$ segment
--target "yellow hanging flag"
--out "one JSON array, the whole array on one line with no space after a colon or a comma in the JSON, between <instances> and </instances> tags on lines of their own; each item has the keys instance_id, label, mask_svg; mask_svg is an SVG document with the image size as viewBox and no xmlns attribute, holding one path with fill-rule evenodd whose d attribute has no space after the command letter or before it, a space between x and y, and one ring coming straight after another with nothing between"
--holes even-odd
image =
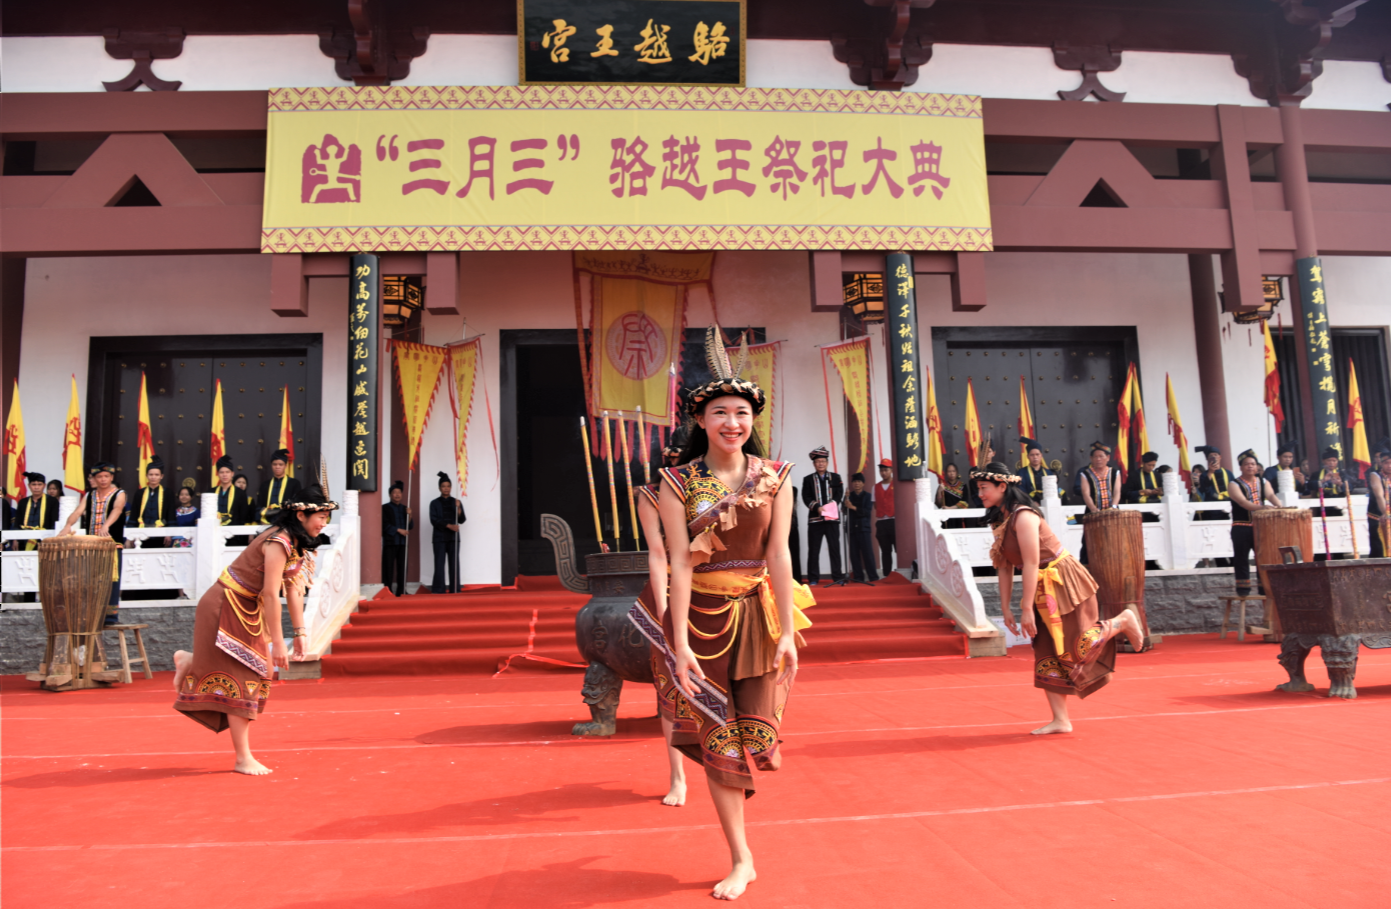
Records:
<instances>
[{"instance_id":1,"label":"yellow hanging flag","mask_svg":"<svg viewBox=\"0 0 1391 909\"><path fill-rule=\"evenodd\" d=\"M446 348L396 340L393 345L408 445L407 470L413 470L416 466L425 428L428 422L434 398L442 375L447 352Z\"/></svg>"},{"instance_id":2,"label":"yellow hanging flag","mask_svg":"<svg viewBox=\"0 0 1391 909\"><path fill-rule=\"evenodd\" d=\"M1127 478L1130 461L1129 448L1129 438L1131 423L1131 408L1135 379L1135 370L1133 362L1128 368L1124 386L1117 405L1118 425L1114 466L1120 470L1122 482Z\"/></svg>"},{"instance_id":3,"label":"yellow hanging flag","mask_svg":"<svg viewBox=\"0 0 1391 909\"><path fill-rule=\"evenodd\" d=\"M138 484L144 485L147 466L154 455L154 445L149 413L146 376L142 369L138 413L137 436L138 466Z\"/></svg>"},{"instance_id":4,"label":"yellow hanging flag","mask_svg":"<svg viewBox=\"0 0 1391 909\"><path fill-rule=\"evenodd\" d=\"M1180 475L1186 487L1191 481L1191 466L1189 456L1189 444L1186 434L1183 429L1175 395L1170 377L1166 372L1166 392L1168 412L1168 428L1179 451Z\"/></svg>"},{"instance_id":5,"label":"yellow hanging flag","mask_svg":"<svg viewBox=\"0 0 1391 909\"><path fill-rule=\"evenodd\" d=\"M1264 345L1265 385L1265 403L1269 412L1275 421L1275 430L1277 434L1282 432L1285 416L1280 398L1280 378L1277 359L1272 337L1267 320L1261 322Z\"/></svg>"},{"instance_id":6,"label":"yellow hanging flag","mask_svg":"<svg viewBox=\"0 0 1391 909\"><path fill-rule=\"evenodd\" d=\"M278 448L283 449L288 453L286 468L286 476L295 477L295 452L290 403L288 395L288 385L285 385L283 390L282 411Z\"/></svg>"},{"instance_id":7,"label":"yellow hanging flag","mask_svg":"<svg viewBox=\"0 0 1391 909\"><path fill-rule=\"evenodd\" d=\"M24 475L27 471L26 454L26 445L18 383L16 378L10 411L6 422L4 440L4 453L8 469L5 484L12 495L17 499L23 497L27 490L27 483Z\"/></svg>"},{"instance_id":8,"label":"yellow hanging flag","mask_svg":"<svg viewBox=\"0 0 1391 909\"><path fill-rule=\"evenodd\" d=\"M767 400L765 407L754 419L754 426L766 452L772 457L775 450L773 429L775 409L779 407L778 394L776 387L777 356L782 341L748 346L748 359L742 374L743 378L759 386L765 393Z\"/></svg>"},{"instance_id":9,"label":"yellow hanging flag","mask_svg":"<svg viewBox=\"0 0 1391 909\"><path fill-rule=\"evenodd\" d=\"M86 493L86 481L83 464L81 419L77 384L74 373L71 378L71 396L65 426L65 436L62 459L64 474L64 484L67 488L80 493Z\"/></svg>"},{"instance_id":10,"label":"yellow hanging flag","mask_svg":"<svg viewBox=\"0 0 1391 909\"><path fill-rule=\"evenodd\" d=\"M1138 374L1136 366L1131 363L1131 370L1135 377L1132 386L1132 428L1137 438L1137 451L1142 455L1150 450L1150 446L1144 414L1141 392L1141 384L1138 379Z\"/></svg>"},{"instance_id":11,"label":"yellow hanging flag","mask_svg":"<svg viewBox=\"0 0 1391 909\"><path fill-rule=\"evenodd\" d=\"M452 377L451 398L456 424L455 454L461 495L466 494L469 473L468 466L467 437L476 384L478 357L481 341L476 338L465 343L448 347Z\"/></svg>"},{"instance_id":12,"label":"yellow hanging flag","mask_svg":"<svg viewBox=\"0 0 1391 909\"><path fill-rule=\"evenodd\" d=\"M845 396L856 416L860 442L859 449L859 459L852 473L862 473L866 467L870 445L868 370L868 337L862 337L851 341L823 348L823 355L829 357L841 380Z\"/></svg>"},{"instance_id":13,"label":"yellow hanging flag","mask_svg":"<svg viewBox=\"0 0 1391 909\"><path fill-rule=\"evenodd\" d=\"M982 438L979 415L977 409L972 380L968 377L968 385L966 401L965 434L968 451L968 458L972 467L981 467L985 465L977 463L981 454L980 449Z\"/></svg>"},{"instance_id":14,"label":"yellow hanging flag","mask_svg":"<svg viewBox=\"0 0 1391 909\"><path fill-rule=\"evenodd\" d=\"M1035 426L1028 401L1028 395L1025 376L1021 375L1019 399L1020 405L1020 412L1017 425L1019 436L1023 438L1036 439ZM1028 460L1027 444L1021 442L1019 467L1027 466Z\"/></svg>"},{"instance_id":15,"label":"yellow hanging flag","mask_svg":"<svg viewBox=\"0 0 1391 909\"><path fill-rule=\"evenodd\" d=\"M930 369L924 368L926 380L927 426L927 470L942 480L944 467L944 446L941 418L937 406Z\"/></svg>"},{"instance_id":16,"label":"yellow hanging flag","mask_svg":"<svg viewBox=\"0 0 1391 909\"><path fill-rule=\"evenodd\" d=\"M226 451L221 379L216 380L215 395L212 413L209 454L212 466L212 472L210 476L210 486L215 488L218 484L217 473L217 461L225 455Z\"/></svg>"},{"instance_id":17,"label":"yellow hanging flag","mask_svg":"<svg viewBox=\"0 0 1391 909\"><path fill-rule=\"evenodd\" d=\"M1352 460L1358 465L1359 479L1365 479L1367 472L1371 467L1371 457L1367 440L1363 415L1363 407L1353 362L1349 357L1348 416L1347 428L1352 430Z\"/></svg>"}]
</instances>

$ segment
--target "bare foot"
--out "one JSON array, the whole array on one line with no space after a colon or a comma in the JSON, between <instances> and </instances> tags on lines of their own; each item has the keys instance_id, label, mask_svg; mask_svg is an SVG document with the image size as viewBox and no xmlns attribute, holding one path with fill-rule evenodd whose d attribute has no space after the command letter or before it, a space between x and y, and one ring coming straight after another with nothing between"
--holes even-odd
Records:
<instances>
[{"instance_id":1,"label":"bare foot","mask_svg":"<svg viewBox=\"0 0 1391 909\"><path fill-rule=\"evenodd\" d=\"M176 692L181 692L184 681L190 671L193 653L187 651L179 650L173 656L173 661L175 666L174 687Z\"/></svg>"},{"instance_id":2,"label":"bare foot","mask_svg":"<svg viewBox=\"0 0 1391 909\"><path fill-rule=\"evenodd\" d=\"M1030 732L1033 735L1044 735L1072 733L1072 726L1068 723L1062 722L1055 720Z\"/></svg>"},{"instance_id":3,"label":"bare foot","mask_svg":"<svg viewBox=\"0 0 1391 909\"><path fill-rule=\"evenodd\" d=\"M756 880L756 874L751 861L736 863L732 869L730 875L716 885L712 892L714 898L724 900L735 900L743 894L748 884Z\"/></svg>"},{"instance_id":4,"label":"bare foot","mask_svg":"<svg viewBox=\"0 0 1391 909\"><path fill-rule=\"evenodd\" d=\"M668 794L662 800L662 804L665 806L677 807L684 806L686 797L686 783L684 779L679 780L673 780Z\"/></svg>"},{"instance_id":5,"label":"bare foot","mask_svg":"<svg viewBox=\"0 0 1391 909\"><path fill-rule=\"evenodd\" d=\"M265 766L253 757L248 757L245 759L238 758L234 766L234 772L250 775L267 775L273 772L271 769Z\"/></svg>"},{"instance_id":6,"label":"bare foot","mask_svg":"<svg viewBox=\"0 0 1391 909\"><path fill-rule=\"evenodd\" d=\"M1126 609L1112 621L1120 632L1125 634L1131 646L1135 653L1141 653L1144 649L1144 638L1143 631L1136 613L1130 609Z\"/></svg>"}]
</instances>

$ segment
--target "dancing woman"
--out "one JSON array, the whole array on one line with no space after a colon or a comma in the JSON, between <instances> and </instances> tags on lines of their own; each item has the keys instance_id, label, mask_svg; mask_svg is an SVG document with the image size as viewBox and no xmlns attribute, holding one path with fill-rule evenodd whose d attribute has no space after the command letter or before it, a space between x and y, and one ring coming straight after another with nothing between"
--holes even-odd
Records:
<instances>
[{"instance_id":1,"label":"dancing woman","mask_svg":"<svg viewBox=\"0 0 1391 909\"><path fill-rule=\"evenodd\" d=\"M747 354L742 349L738 368L731 368L716 326L707 333L707 355L715 380L690 392L688 406L693 420L682 466L663 469L659 506L671 568L669 602L660 633L654 635L675 684L671 744L702 765L731 855L732 871L713 888L716 899L736 900L756 875L744 828L744 801L756 788L746 754L761 771L780 767L779 728L797 666L797 631L810 625L797 607L811 605L811 592L793 581L788 543L794 494L786 482L792 464L763 460L752 422L767 401L762 389L738 377ZM629 614L643 628L640 609Z\"/></svg>"},{"instance_id":2,"label":"dancing woman","mask_svg":"<svg viewBox=\"0 0 1391 909\"><path fill-rule=\"evenodd\" d=\"M337 504L327 500L317 485L296 496L300 501L282 504L270 527L258 534L199 601L195 619L193 650L174 653L176 701L173 708L217 733L230 728L235 757L234 771L252 776L272 772L253 757L249 742L249 725L265 708L274 667L288 668L290 657L283 638L280 595L284 592L293 630L293 653L297 659L305 656L304 594L314 574L314 551L320 544L320 536Z\"/></svg>"},{"instance_id":3,"label":"dancing woman","mask_svg":"<svg viewBox=\"0 0 1391 909\"><path fill-rule=\"evenodd\" d=\"M1128 609L1112 620L1098 620L1097 584L1087 570L1067 551L1043 518L1038 505L1018 486L1019 479L1005 464L994 462L972 474L996 538L990 554L997 571L1004 622L1011 632L1019 634L1012 607L1014 569L1022 568L1021 622L1024 634L1032 637L1035 660L1034 686L1044 690L1053 716L1052 721L1032 732L1036 735L1072 732L1067 696L1084 698L1106 685L1114 669L1115 635L1125 633L1137 653L1143 650L1143 632L1134 611Z\"/></svg>"},{"instance_id":4,"label":"dancing woman","mask_svg":"<svg viewBox=\"0 0 1391 909\"><path fill-rule=\"evenodd\" d=\"M653 623L661 625L667 609L667 593L669 568L659 509L660 481L639 488L638 516L647 542L648 581L639 595L638 604L648 612ZM671 745L677 695L670 673L664 671L664 660L654 647L653 674L658 697L658 706L670 771L669 791L662 801L663 805L677 807L684 805L687 786L681 752ZM669 449L663 451L665 461L671 466L678 464L679 451L668 455Z\"/></svg>"}]
</instances>

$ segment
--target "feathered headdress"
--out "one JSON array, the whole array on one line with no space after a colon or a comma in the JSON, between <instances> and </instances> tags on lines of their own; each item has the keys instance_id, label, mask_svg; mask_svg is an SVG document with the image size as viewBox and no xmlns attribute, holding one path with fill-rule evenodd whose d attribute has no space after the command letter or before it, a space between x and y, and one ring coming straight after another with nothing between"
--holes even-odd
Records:
<instances>
[{"instance_id":1,"label":"feathered headdress","mask_svg":"<svg viewBox=\"0 0 1391 909\"><path fill-rule=\"evenodd\" d=\"M740 377L748 361L747 334L742 335L737 359L732 366L723 341L722 333L717 325L710 325L707 330L705 346L707 363L713 377L711 381L689 391L688 410L693 414L709 399L723 395L736 395L749 401L756 415L766 406L766 395L757 385Z\"/></svg>"}]
</instances>

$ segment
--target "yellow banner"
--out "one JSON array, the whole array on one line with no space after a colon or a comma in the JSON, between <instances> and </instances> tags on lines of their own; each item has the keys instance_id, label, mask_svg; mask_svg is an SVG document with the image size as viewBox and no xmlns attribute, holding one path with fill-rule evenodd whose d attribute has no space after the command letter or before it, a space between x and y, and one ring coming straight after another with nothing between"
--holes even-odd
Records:
<instances>
[{"instance_id":1,"label":"yellow banner","mask_svg":"<svg viewBox=\"0 0 1391 909\"><path fill-rule=\"evenodd\" d=\"M456 421L456 442L455 449L460 495L466 495L468 477L467 432L470 419L476 380L480 340L474 339L466 343L449 348L450 365L452 378L451 395Z\"/></svg>"},{"instance_id":2,"label":"yellow banner","mask_svg":"<svg viewBox=\"0 0 1391 909\"><path fill-rule=\"evenodd\" d=\"M853 341L832 347L822 349L835 368L841 380L845 395L857 418L860 442L860 458L852 473L864 471L870 446L869 427L869 410L868 363L867 338L860 338Z\"/></svg>"},{"instance_id":3,"label":"yellow banner","mask_svg":"<svg viewBox=\"0 0 1391 909\"><path fill-rule=\"evenodd\" d=\"M87 487L85 477L82 450L81 418L77 385L74 374L71 379L71 389L70 402L65 423L65 436L62 462L64 470L64 485L69 489L79 492L85 492Z\"/></svg>"},{"instance_id":4,"label":"yellow banner","mask_svg":"<svg viewBox=\"0 0 1391 909\"><path fill-rule=\"evenodd\" d=\"M670 365L680 355L686 291L682 285L660 284L644 279L595 278L592 322L593 405L595 412L608 411L634 420L639 406L652 421L665 423L670 421Z\"/></svg>"},{"instance_id":5,"label":"yellow banner","mask_svg":"<svg viewBox=\"0 0 1391 909\"><path fill-rule=\"evenodd\" d=\"M17 379L16 379L9 413L6 422L4 434L4 453L8 469L4 485L8 487L7 494L16 499L22 498L27 491L27 481L23 474L27 471L26 454L26 442Z\"/></svg>"},{"instance_id":6,"label":"yellow banner","mask_svg":"<svg viewBox=\"0 0 1391 909\"><path fill-rule=\"evenodd\" d=\"M772 459L777 449L774 443L774 413L779 404L776 384L777 360L781 341L764 344L750 345L748 349L748 360L740 376L759 386L767 395L767 402L763 410L754 420L754 426L768 456Z\"/></svg>"},{"instance_id":7,"label":"yellow banner","mask_svg":"<svg viewBox=\"0 0 1391 909\"><path fill-rule=\"evenodd\" d=\"M394 340L393 345L408 445L407 470L415 469L424 431L443 370L447 348Z\"/></svg>"},{"instance_id":8,"label":"yellow banner","mask_svg":"<svg viewBox=\"0 0 1391 909\"><path fill-rule=\"evenodd\" d=\"M645 86L359 87L274 89L270 93L262 251L292 253L361 251L523 249L891 249L989 251L992 247L980 97L929 93Z\"/></svg>"},{"instance_id":9,"label":"yellow banner","mask_svg":"<svg viewBox=\"0 0 1391 909\"><path fill-rule=\"evenodd\" d=\"M141 378L140 395L138 405L137 441L138 465L138 484L143 487L148 464L155 454L149 413L146 375L142 369Z\"/></svg>"}]
</instances>

